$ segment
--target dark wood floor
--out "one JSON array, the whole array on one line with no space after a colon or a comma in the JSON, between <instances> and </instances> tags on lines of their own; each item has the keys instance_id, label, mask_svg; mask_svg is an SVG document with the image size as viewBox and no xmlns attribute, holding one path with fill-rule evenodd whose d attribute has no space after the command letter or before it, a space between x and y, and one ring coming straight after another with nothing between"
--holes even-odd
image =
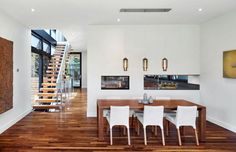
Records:
<instances>
[{"instance_id":1,"label":"dark wood floor","mask_svg":"<svg viewBox=\"0 0 236 152\"><path fill-rule=\"evenodd\" d=\"M236 151L236 134L209 122L207 122L206 143L200 143L200 146L195 146L194 138L192 137L193 133L187 129L186 136L182 138L183 142L183 146L178 146L176 132L176 131L172 125L170 135L166 139L166 146L161 146L160 130L157 136L153 135L149 129L148 134L148 145L144 147L143 140L143 136L142 132L139 137L131 128L131 146L127 146L127 137L122 135L120 128L116 128L114 132L114 146L109 146L109 134L104 142L99 142L97 139L97 129L96 118L86 118L86 101L87 99L86 90L78 91L77 95L69 104L68 109L63 112L56 113L38 112L32 112L23 119L2 134L0 136L0 151L7 151L11 152L18 151L88 151L160 151L225 151Z\"/></svg>"}]
</instances>

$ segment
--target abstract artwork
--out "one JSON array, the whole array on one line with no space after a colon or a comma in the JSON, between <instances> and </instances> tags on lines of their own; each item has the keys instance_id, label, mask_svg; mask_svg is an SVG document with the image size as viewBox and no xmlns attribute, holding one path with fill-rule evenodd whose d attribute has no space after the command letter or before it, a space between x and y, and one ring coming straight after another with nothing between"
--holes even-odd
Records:
<instances>
[{"instance_id":1,"label":"abstract artwork","mask_svg":"<svg viewBox=\"0 0 236 152\"><path fill-rule=\"evenodd\" d=\"M3 113L13 108L13 42L0 37L0 53L1 51L0 60L0 100L0 113Z\"/></svg>"},{"instance_id":2,"label":"abstract artwork","mask_svg":"<svg viewBox=\"0 0 236 152\"><path fill-rule=\"evenodd\" d=\"M226 78L236 78L236 50L232 50L230 51L224 51L223 54L223 77Z\"/></svg>"}]
</instances>

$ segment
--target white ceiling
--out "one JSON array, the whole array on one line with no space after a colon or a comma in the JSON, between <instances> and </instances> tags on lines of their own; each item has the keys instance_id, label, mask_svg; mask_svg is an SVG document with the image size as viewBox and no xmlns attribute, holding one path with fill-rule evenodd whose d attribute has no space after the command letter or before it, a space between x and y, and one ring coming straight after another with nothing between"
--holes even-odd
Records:
<instances>
[{"instance_id":1,"label":"white ceiling","mask_svg":"<svg viewBox=\"0 0 236 152\"><path fill-rule=\"evenodd\" d=\"M86 50L86 29L87 25L115 25L119 24L132 25L147 24L145 25L154 24L199 24L213 18L235 9L236 9L236 0L0 0L0 9L24 24L28 27L33 29L38 28L55 28L61 30L70 42L73 48L83 51ZM119 8L172 8L172 11L168 13L120 13ZM197 11L200 7L204 10L201 12ZM33 7L36 12L30 12ZM120 18L121 22L117 22L117 18Z\"/></svg>"}]
</instances>

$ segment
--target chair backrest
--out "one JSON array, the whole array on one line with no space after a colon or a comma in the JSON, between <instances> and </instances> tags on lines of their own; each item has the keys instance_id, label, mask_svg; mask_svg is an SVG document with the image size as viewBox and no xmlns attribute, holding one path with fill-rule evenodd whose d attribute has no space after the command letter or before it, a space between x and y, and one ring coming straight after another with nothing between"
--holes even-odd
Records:
<instances>
[{"instance_id":1,"label":"chair backrest","mask_svg":"<svg viewBox=\"0 0 236 152\"><path fill-rule=\"evenodd\" d=\"M164 97L159 96L161 97L158 96L154 99L159 100L171 100L171 97L165 97L163 96Z\"/></svg>"},{"instance_id":2,"label":"chair backrest","mask_svg":"<svg viewBox=\"0 0 236 152\"><path fill-rule=\"evenodd\" d=\"M123 125L128 126L129 124L129 106L111 106L110 109L110 124L111 126L118 125Z\"/></svg>"},{"instance_id":3,"label":"chair backrest","mask_svg":"<svg viewBox=\"0 0 236 152\"><path fill-rule=\"evenodd\" d=\"M177 127L184 126L193 126L191 127L196 128L196 122L197 110L197 106L178 106L177 108L176 121L176 125Z\"/></svg>"},{"instance_id":4,"label":"chair backrest","mask_svg":"<svg viewBox=\"0 0 236 152\"><path fill-rule=\"evenodd\" d=\"M144 126L151 125L158 125L162 127L163 125L163 119L164 107L162 106L144 106L143 124Z\"/></svg>"}]
</instances>

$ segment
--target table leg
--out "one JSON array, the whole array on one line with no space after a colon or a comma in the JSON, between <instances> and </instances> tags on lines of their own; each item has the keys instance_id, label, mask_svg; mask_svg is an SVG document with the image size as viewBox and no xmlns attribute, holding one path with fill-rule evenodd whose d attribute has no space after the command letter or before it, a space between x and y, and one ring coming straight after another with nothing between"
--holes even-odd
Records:
<instances>
[{"instance_id":1,"label":"table leg","mask_svg":"<svg viewBox=\"0 0 236 152\"><path fill-rule=\"evenodd\" d=\"M103 113L103 109L98 107L97 108L97 120L98 134L98 139L99 141L103 141L104 139L104 126Z\"/></svg>"},{"instance_id":2,"label":"table leg","mask_svg":"<svg viewBox=\"0 0 236 152\"><path fill-rule=\"evenodd\" d=\"M206 125L206 108L203 108L199 110L198 126L198 129L199 139L202 143L203 142L205 141Z\"/></svg>"}]
</instances>

